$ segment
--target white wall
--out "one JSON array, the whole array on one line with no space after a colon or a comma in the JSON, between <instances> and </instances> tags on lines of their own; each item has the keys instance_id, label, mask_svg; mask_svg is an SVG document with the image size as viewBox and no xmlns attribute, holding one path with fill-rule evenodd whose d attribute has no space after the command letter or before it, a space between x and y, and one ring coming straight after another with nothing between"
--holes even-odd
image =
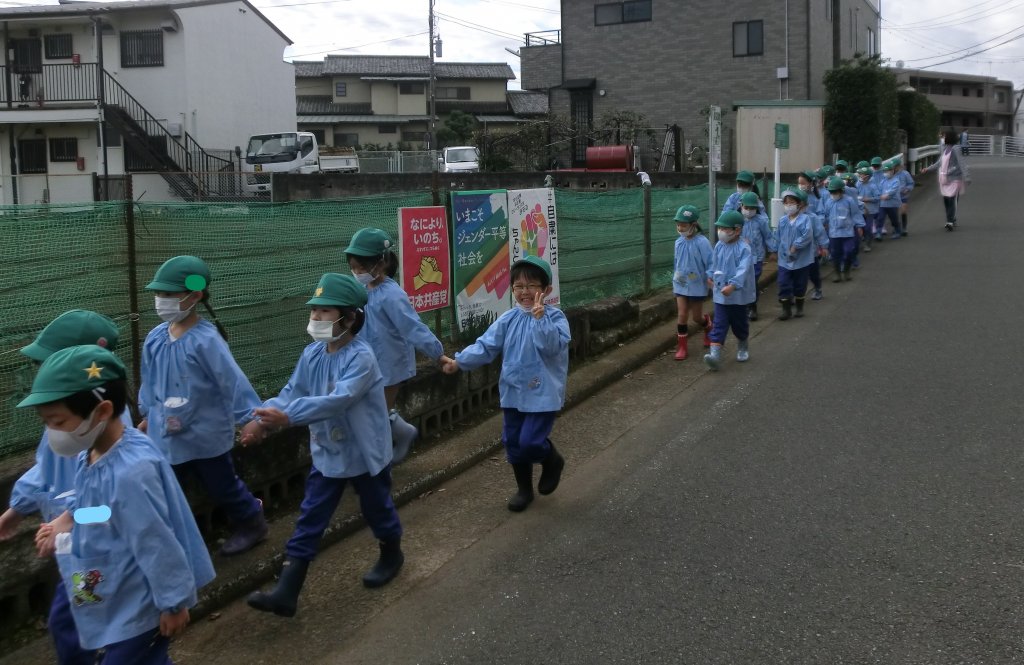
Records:
<instances>
[{"instance_id":1,"label":"white wall","mask_svg":"<svg viewBox=\"0 0 1024 665\"><path fill-rule=\"evenodd\" d=\"M737 110L736 132L737 170L748 170L758 173L763 171L774 172L774 127L776 123L789 124L790 149L781 150L781 168L784 173L795 173L822 163L824 149L823 107L802 107L742 107Z\"/></svg>"}]
</instances>

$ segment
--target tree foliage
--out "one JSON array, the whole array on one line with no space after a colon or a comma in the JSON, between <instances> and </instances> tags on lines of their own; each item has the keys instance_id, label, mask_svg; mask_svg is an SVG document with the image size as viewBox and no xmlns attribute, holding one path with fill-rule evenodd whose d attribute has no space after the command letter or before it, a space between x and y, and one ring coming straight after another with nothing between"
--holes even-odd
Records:
<instances>
[{"instance_id":1,"label":"tree foliage","mask_svg":"<svg viewBox=\"0 0 1024 665\"><path fill-rule=\"evenodd\" d=\"M453 110L446 119L443 126L437 130L437 143L440 148L451 146L466 145L470 144L477 127L477 120L471 115L458 110Z\"/></svg>"},{"instance_id":2,"label":"tree foliage","mask_svg":"<svg viewBox=\"0 0 1024 665\"><path fill-rule=\"evenodd\" d=\"M559 153L564 152L564 147L573 136L573 128L566 117L558 114L548 114L517 125L509 129L478 131L473 138L481 153L481 170L490 171L525 170L546 170L551 167L552 162Z\"/></svg>"},{"instance_id":3,"label":"tree foliage","mask_svg":"<svg viewBox=\"0 0 1024 665\"><path fill-rule=\"evenodd\" d=\"M866 156L892 153L898 150L897 132L899 119L898 84L895 75L883 66L878 56L866 57L859 56L827 72L824 78L827 98L825 113L825 130L835 152L848 159L862 159Z\"/></svg>"},{"instance_id":4,"label":"tree foliage","mask_svg":"<svg viewBox=\"0 0 1024 665\"><path fill-rule=\"evenodd\" d=\"M936 144L940 129L941 113L937 106L933 103L922 93L911 90L899 91L899 127L907 132L908 146L913 147Z\"/></svg>"}]
</instances>

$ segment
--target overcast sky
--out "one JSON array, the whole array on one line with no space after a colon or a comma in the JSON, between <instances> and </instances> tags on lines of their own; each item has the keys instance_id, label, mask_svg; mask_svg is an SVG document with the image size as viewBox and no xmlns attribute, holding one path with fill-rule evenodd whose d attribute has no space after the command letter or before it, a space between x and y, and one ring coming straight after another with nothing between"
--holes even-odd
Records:
<instances>
[{"instance_id":1,"label":"overcast sky","mask_svg":"<svg viewBox=\"0 0 1024 665\"><path fill-rule=\"evenodd\" d=\"M937 70L995 76L1013 82L1018 89L1024 84L1024 0L946 0L939 2L883 0L882 52L894 62L902 59L908 67L923 67L990 47L1002 41L1018 39L974 56L933 67ZM427 55L428 0L250 0L296 42L286 53L286 59L320 60L328 53L390 54ZM519 60L504 49L518 49L526 33L560 28L559 0L434 0L445 61L508 62L519 76Z\"/></svg>"}]
</instances>

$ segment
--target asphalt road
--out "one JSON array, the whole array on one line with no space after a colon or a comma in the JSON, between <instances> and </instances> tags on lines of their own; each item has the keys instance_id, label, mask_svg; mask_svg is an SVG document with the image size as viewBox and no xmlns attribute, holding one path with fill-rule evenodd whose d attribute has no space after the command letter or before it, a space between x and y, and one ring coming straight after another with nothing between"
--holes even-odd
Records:
<instances>
[{"instance_id":1,"label":"asphalt road","mask_svg":"<svg viewBox=\"0 0 1024 665\"><path fill-rule=\"evenodd\" d=\"M883 242L848 284L826 284L826 299L809 305L807 318L782 322L766 317L754 326L750 363L736 364L732 339L723 371L710 375L696 357L680 364L666 354L560 418L554 436L570 463L560 490L515 516L503 508L513 485L508 466L495 458L402 509L408 563L398 580L380 591L361 589L359 576L375 557L373 538L365 532L325 551L312 568L295 620L258 615L240 602L193 626L172 650L178 664L281 663L411 664L794 663L978 664L1024 662L1024 518L1024 461L1020 445L1024 310L1020 296L1024 231L1015 197L1024 178L1024 161L971 158L974 185L961 204L961 229L947 234L934 181L914 199L909 239ZM774 310L771 291L762 299L762 313Z\"/></svg>"}]
</instances>

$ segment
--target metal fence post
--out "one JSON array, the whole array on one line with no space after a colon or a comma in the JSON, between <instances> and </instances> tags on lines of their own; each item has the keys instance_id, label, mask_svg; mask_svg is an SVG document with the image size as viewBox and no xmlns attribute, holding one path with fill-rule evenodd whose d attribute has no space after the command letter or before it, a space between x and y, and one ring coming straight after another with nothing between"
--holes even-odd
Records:
<instances>
[{"instance_id":1,"label":"metal fence post","mask_svg":"<svg viewBox=\"0 0 1024 665\"><path fill-rule=\"evenodd\" d=\"M133 181L132 175L128 174L124 179L124 211L128 268L129 308L129 317L131 336L132 374L133 384L136 392L141 384L141 349L142 341L140 328L138 294L136 239L134 211ZM139 414L135 413L136 421Z\"/></svg>"},{"instance_id":2,"label":"metal fence post","mask_svg":"<svg viewBox=\"0 0 1024 665\"><path fill-rule=\"evenodd\" d=\"M643 233L644 251L643 272L644 294L645 296L649 294L651 290L652 252L652 232L651 225L652 221L651 206L651 182L646 173L642 173L641 178L643 183L642 187L643 191Z\"/></svg>"}]
</instances>

